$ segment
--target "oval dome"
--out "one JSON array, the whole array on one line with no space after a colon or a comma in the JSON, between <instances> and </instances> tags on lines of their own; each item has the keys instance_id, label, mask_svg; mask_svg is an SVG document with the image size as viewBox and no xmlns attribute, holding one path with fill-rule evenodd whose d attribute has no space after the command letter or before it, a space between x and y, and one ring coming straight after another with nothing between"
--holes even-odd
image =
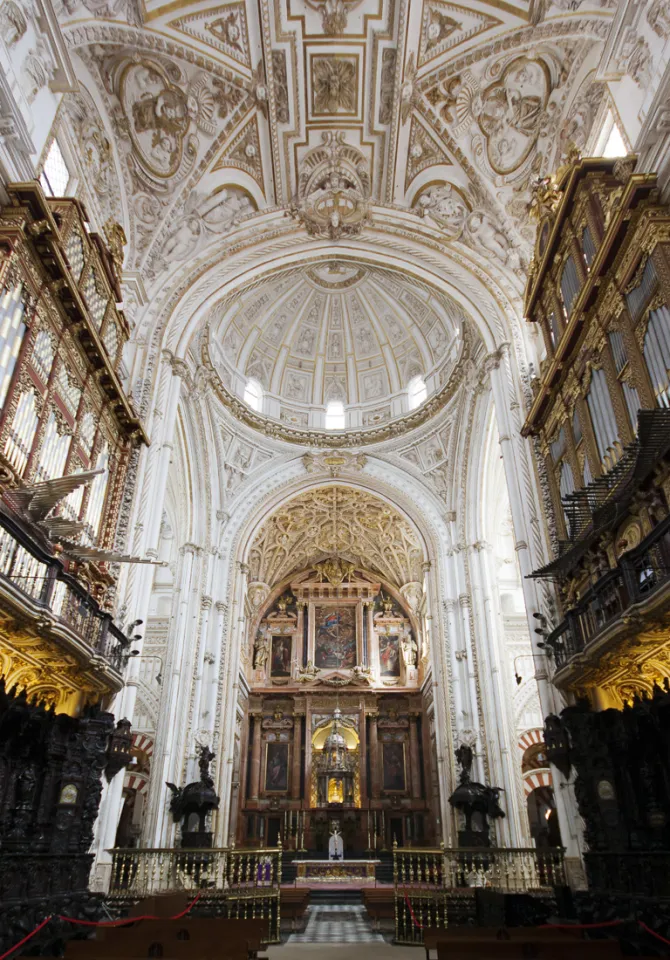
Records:
<instances>
[{"instance_id":1,"label":"oval dome","mask_svg":"<svg viewBox=\"0 0 670 960\"><path fill-rule=\"evenodd\" d=\"M227 389L242 398L250 380L259 382L263 390L262 413L294 427L324 428L326 406L333 401L344 404L347 428L371 427L407 413L410 406L407 387L418 376L426 382L428 397L440 390L447 381L461 350L463 324L467 322L464 312L454 299L395 271L332 259L278 272L230 297L215 307L208 322L210 356Z\"/></svg>"}]
</instances>

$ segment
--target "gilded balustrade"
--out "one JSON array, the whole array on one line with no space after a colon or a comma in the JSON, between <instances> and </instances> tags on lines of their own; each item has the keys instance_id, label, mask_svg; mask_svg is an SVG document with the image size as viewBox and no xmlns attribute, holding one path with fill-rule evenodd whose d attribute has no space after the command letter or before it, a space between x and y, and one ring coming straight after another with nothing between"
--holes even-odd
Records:
<instances>
[{"instance_id":1,"label":"gilded balustrade","mask_svg":"<svg viewBox=\"0 0 670 960\"><path fill-rule=\"evenodd\" d=\"M396 941L408 943L422 942L422 929L426 927L446 927L448 923L448 901L450 895L484 886L502 892L547 892L566 883L562 849L555 848L541 850L530 848L503 849L499 848L399 848L394 844L394 872Z\"/></svg>"},{"instance_id":2,"label":"gilded balustrade","mask_svg":"<svg viewBox=\"0 0 670 960\"><path fill-rule=\"evenodd\" d=\"M194 849L170 849L160 848L112 850L112 875L109 893L110 900L137 901L152 894L180 892L199 894L201 901L216 901L223 906L228 917L243 919L266 919L268 924L268 942L279 942L280 912L281 847L251 850L236 850L232 848Z\"/></svg>"}]
</instances>

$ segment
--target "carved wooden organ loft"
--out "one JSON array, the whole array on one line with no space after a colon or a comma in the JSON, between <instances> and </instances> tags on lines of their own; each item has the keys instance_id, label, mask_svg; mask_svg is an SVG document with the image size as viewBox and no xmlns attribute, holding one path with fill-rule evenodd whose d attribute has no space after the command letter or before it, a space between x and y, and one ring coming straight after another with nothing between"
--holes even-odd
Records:
<instances>
[{"instance_id":1,"label":"carved wooden organ loft","mask_svg":"<svg viewBox=\"0 0 670 960\"><path fill-rule=\"evenodd\" d=\"M538 226L535 257L526 288L525 314L540 329L546 354L533 384L534 402L522 432L537 439L538 471L544 485L549 531L555 546L555 558L533 576L555 579L560 588L560 623L544 638L555 665L554 683L561 688L589 696L595 707L621 706L635 696L647 695L670 674L670 274L670 209L660 201L654 175L635 173L635 157L616 160L597 158L578 160L539 185L535 199Z\"/></svg>"},{"instance_id":2,"label":"carved wooden organ loft","mask_svg":"<svg viewBox=\"0 0 670 960\"><path fill-rule=\"evenodd\" d=\"M0 212L0 592L0 669L7 688L25 689L29 697L54 706L57 712L75 713L87 702L99 701L122 687L122 669L130 651L130 642L110 617L116 582L109 563L117 559L129 502L126 484L129 467L136 459L136 447L148 440L123 386L122 350L130 331L118 304L121 298L118 270L122 257L123 234L118 225L107 224L107 242L90 230L83 206L75 199L46 199L37 182L8 186L9 204Z\"/></svg>"},{"instance_id":3,"label":"carved wooden organ loft","mask_svg":"<svg viewBox=\"0 0 670 960\"><path fill-rule=\"evenodd\" d=\"M420 689L423 671L414 615L374 577L338 557L329 557L297 576L266 601L255 618L253 652L248 665L248 736L241 752L238 844L275 843L279 833L287 849L326 850L333 820L340 824L346 851L390 849L394 836L398 842L427 843L434 839L433 749L429 714Z\"/></svg>"}]
</instances>

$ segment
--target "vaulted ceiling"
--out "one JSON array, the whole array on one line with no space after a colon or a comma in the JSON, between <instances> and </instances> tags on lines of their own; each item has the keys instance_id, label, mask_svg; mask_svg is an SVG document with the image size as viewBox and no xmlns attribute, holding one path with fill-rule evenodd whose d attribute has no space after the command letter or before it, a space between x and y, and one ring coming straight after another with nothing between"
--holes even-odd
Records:
<instances>
[{"instance_id":1,"label":"vaulted ceiling","mask_svg":"<svg viewBox=\"0 0 670 960\"><path fill-rule=\"evenodd\" d=\"M66 107L92 208L121 222L127 233L126 267L150 292L212 245L226 249L225 238L264 211L283 208L299 228L326 235L342 228L328 203L329 188L335 189L353 231L364 229L385 211L407 210L433 227L446 244L463 244L497 269L520 275L529 254L533 229L526 216L531 178L552 169L571 141L583 149L603 106L603 85L595 82L594 70L607 32L614 0L397 0L233 0L227 3L214 0L61 0L60 17L82 87ZM131 317L142 310L142 297L129 283L127 304Z\"/></svg>"},{"instance_id":2,"label":"vaulted ceiling","mask_svg":"<svg viewBox=\"0 0 670 960\"><path fill-rule=\"evenodd\" d=\"M209 326L209 347L224 382L244 384L249 377L258 380L266 392L281 402L281 419L307 427L310 408L334 400L361 407L363 426L374 424L406 411L406 386L414 376L427 378L431 393L445 384L462 350L462 326L469 322L457 302L394 271L360 266L334 259L283 271L232 295L214 309Z\"/></svg>"}]
</instances>

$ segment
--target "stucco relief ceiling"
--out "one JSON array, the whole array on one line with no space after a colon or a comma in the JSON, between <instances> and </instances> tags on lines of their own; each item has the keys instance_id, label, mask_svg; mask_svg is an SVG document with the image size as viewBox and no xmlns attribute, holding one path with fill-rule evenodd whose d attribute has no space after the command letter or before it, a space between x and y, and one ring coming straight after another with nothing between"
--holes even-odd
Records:
<instances>
[{"instance_id":1,"label":"stucco relief ceiling","mask_svg":"<svg viewBox=\"0 0 670 960\"><path fill-rule=\"evenodd\" d=\"M336 400L349 406L361 405L363 426L375 425L405 410L406 385L418 374L428 380L432 393L445 385L461 352L464 324L470 323L455 300L419 284L399 273L332 259L274 275L213 310L209 323L209 351L225 382L244 384L249 377L258 380L266 392L282 403L277 415L287 422L308 426L310 408Z\"/></svg>"},{"instance_id":2,"label":"stucco relief ceiling","mask_svg":"<svg viewBox=\"0 0 670 960\"><path fill-rule=\"evenodd\" d=\"M123 219L128 241L125 265L155 289L212 245L225 247L227 236L265 210L283 207L309 235L336 239L374 227L374 204L402 206L429 221L447 243L463 244L491 263L491 269L521 274L533 240L527 212L531 179L552 169L571 141L584 150L603 106L604 89L594 74L612 16L613 0L471 0L468 4L431 0L289 0L223 3L143 1L61 0L59 15L81 79L81 94L73 98L75 130L85 148L80 158L90 193L117 194L105 206Z\"/></svg>"},{"instance_id":3,"label":"stucco relief ceiling","mask_svg":"<svg viewBox=\"0 0 670 960\"><path fill-rule=\"evenodd\" d=\"M263 523L253 540L248 557L250 584L263 584L270 587L336 553L343 559L363 567L398 588L409 583L422 582L423 550L417 533L394 508L384 501L364 491L342 486L333 486L309 491L284 504Z\"/></svg>"}]
</instances>

